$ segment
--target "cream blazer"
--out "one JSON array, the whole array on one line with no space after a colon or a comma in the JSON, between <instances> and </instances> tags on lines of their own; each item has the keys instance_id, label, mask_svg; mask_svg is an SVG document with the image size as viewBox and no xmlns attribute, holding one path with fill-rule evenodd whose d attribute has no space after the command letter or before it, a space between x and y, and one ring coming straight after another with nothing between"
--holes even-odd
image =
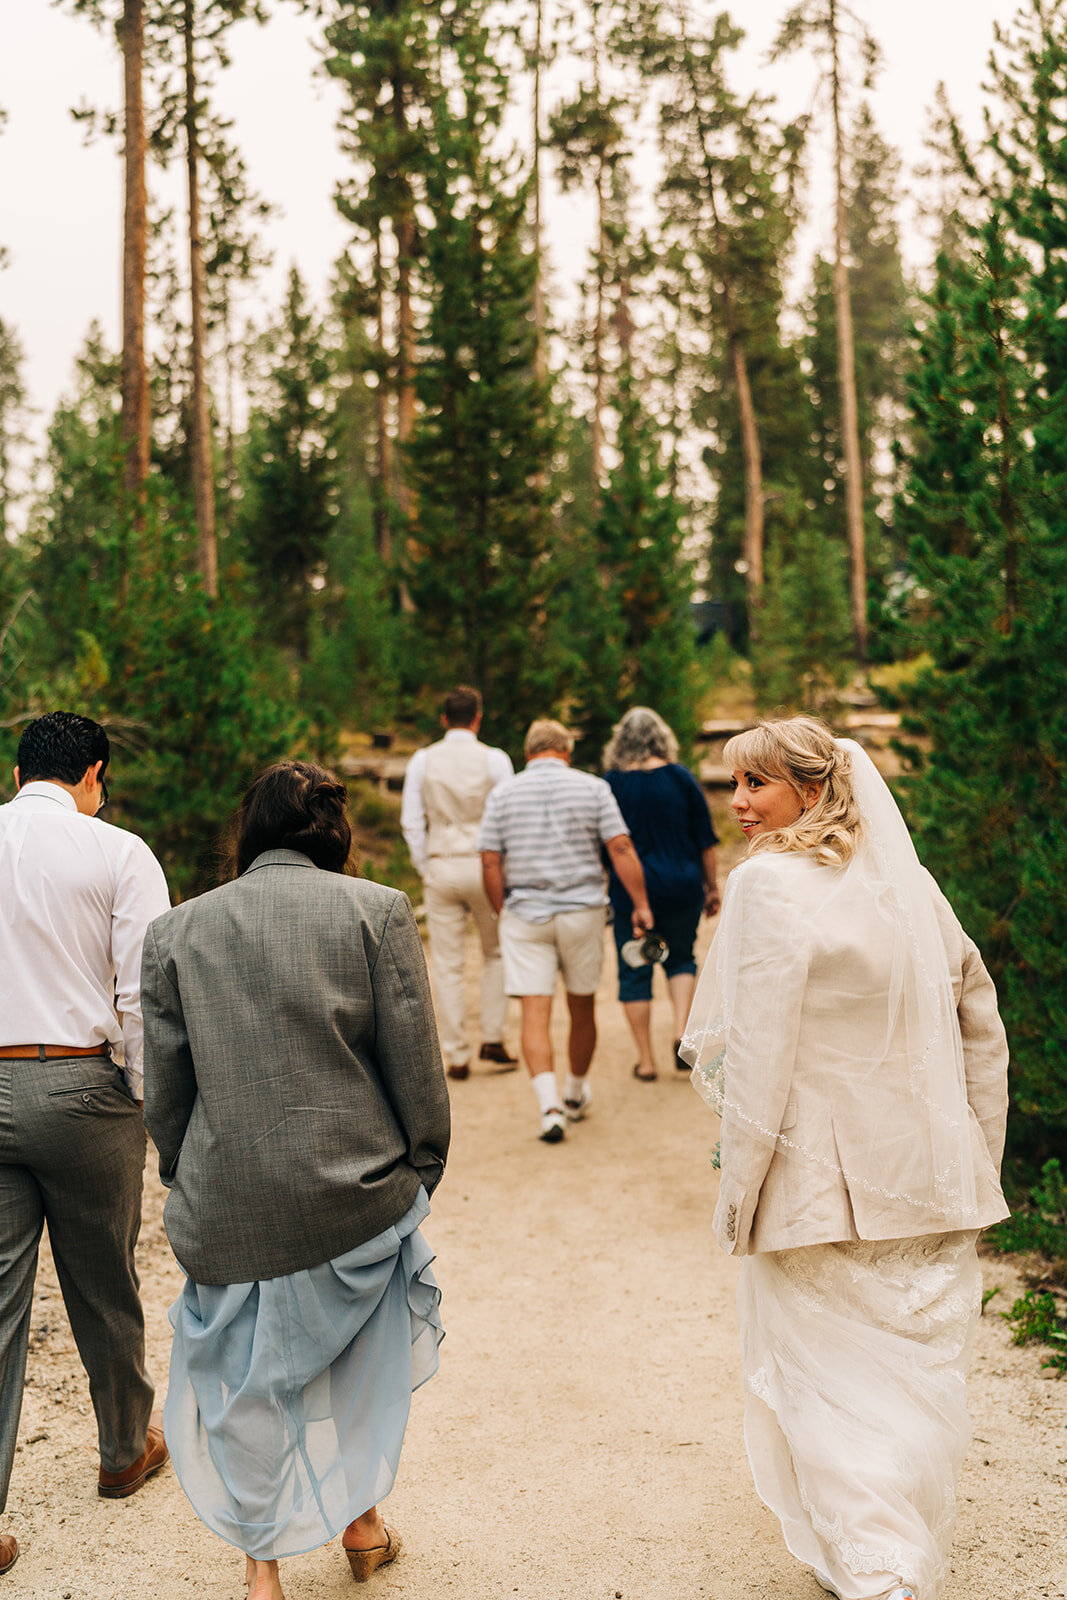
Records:
<instances>
[{"instance_id":1,"label":"cream blazer","mask_svg":"<svg viewBox=\"0 0 1067 1600\"><path fill-rule=\"evenodd\" d=\"M727 1106L722 1122L720 1195L713 1220L717 1239L726 1253L743 1254L858 1239L877 1240L941 1233L954 1225L932 1205L926 1214L890 1195L906 1185L909 1155L917 1146L916 1130L905 1122L899 1096L880 1106L878 1082L858 1083L850 1070L848 1042L864 1037L864 991L870 985L875 957L870 906L846 887L833 900L832 913L803 921L803 907L820 902L827 870L805 856L767 853L744 862L744 948L752 950L748 1008L780 1008L774 1029L761 1029L758 1017L750 1036L777 1039L773 1052L727 1046L726 1073L734 1083L741 1074L753 1122L779 1130L810 1155L802 1160L755 1136L747 1123ZM974 942L967 936L932 877L927 876L948 958L962 1039L978 1205L977 1226L987 1226L1009 1215L998 1180L1006 1128L1008 1047L993 984ZM864 1179L851 1188L841 1168ZM834 1003L828 1010L831 975ZM842 1005L842 989L852 996Z\"/></svg>"}]
</instances>

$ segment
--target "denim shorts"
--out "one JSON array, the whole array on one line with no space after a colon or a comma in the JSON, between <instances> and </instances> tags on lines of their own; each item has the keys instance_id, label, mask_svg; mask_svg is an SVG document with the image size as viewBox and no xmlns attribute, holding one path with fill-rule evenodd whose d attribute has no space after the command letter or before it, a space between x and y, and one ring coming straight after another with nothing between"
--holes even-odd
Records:
<instances>
[{"instance_id":1,"label":"denim shorts","mask_svg":"<svg viewBox=\"0 0 1067 1600\"><path fill-rule=\"evenodd\" d=\"M694 946L703 906L701 900L687 907L665 910L653 908L656 932L662 936L669 948L669 954L663 968L667 977L684 973L695 974L697 970L694 954ZM651 1000L653 965L631 968L623 959L621 953L621 946L633 937L629 919L616 915L612 926L618 954L619 998L622 1002Z\"/></svg>"}]
</instances>

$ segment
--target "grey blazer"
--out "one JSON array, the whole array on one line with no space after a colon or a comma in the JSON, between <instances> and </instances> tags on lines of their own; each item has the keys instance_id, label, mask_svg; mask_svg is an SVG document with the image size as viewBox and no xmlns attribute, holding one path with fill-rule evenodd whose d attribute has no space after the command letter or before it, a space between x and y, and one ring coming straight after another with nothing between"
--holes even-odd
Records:
<instances>
[{"instance_id":1,"label":"grey blazer","mask_svg":"<svg viewBox=\"0 0 1067 1600\"><path fill-rule=\"evenodd\" d=\"M170 1189L164 1215L167 1236L182 1267L198 1283L218 1285L286 1275L325 1262L365 1242L401 1219L422 1185L431 1193L442 1173L449 1143L450 1115L423 951L409 901L402 892L318 869L302 853L283 849L262 853L239 879L168 911L149 925L143 952L142 995L145 1035L145 1121L158 1149L161 1179Z\"/></svg>"}]
</instances>

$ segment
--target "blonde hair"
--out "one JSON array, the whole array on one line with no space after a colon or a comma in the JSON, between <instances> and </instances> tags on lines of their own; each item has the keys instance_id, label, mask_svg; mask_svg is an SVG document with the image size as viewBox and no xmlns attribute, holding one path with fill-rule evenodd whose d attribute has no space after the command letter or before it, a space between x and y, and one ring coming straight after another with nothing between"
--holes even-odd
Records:
<instances>
[{"instance_id":1,"label":"blonde hair","mask_svg":"<svg viewBox=\"0 0 1067 1600\"><path fill-rule=\"evenodd\" d=\"M526 734L524 744L524 752L527 758L551 751L570 754L575 744L574 735L558 721L551 719L538 719L531 724Z\"/></svg>"},{"instance_id":2,"label":"blonde hair","mask_svg":"<svg viewBox=\"0 0 1067 1600\"><path fill-rule=\"evenodd\" d=\"M805 808L795 823L754 839L749 851L812 851L821 865L843 865L852 858L861 841L862 823L851 780L852 765L849 753L838 746L829 727L811 716L761 722L754 728L731 738L724 747L724 762L729 768L768 780L787 782L796 792ZM819 796L810 804L805 801L805 790L818 784Z\"/></svg>"}]
</instances>

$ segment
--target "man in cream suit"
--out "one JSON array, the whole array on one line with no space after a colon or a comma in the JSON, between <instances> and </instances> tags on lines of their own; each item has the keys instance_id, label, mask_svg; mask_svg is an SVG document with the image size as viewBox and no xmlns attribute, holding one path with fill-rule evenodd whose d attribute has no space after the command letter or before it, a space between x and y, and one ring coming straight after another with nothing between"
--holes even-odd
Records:
<instances>
[{"instance_id":1,"label":"man in cream suit","mask_svg":"<svg viewBox=\"0 0 1067 1600\"><path fill-rule=\"evenodd\" d=\"M482 718L482 698L476 689L460 684L447 695L443 709L444 739L414 755L406 771L400 823L412 860L423 881L442 1047L450 1078L464 1080L470 1075L470 1045L467 1028L464 975L465 940L468 918L474 921L483 954L480 1060L496 1063L499 1070L510 1071L517 1065L503 1041L507 1005L495 915L483 888L478 836L487 798L497 785L513 775L513 766L505 751L482 744L477 737Z\"/></svg>"}]
</instances>

